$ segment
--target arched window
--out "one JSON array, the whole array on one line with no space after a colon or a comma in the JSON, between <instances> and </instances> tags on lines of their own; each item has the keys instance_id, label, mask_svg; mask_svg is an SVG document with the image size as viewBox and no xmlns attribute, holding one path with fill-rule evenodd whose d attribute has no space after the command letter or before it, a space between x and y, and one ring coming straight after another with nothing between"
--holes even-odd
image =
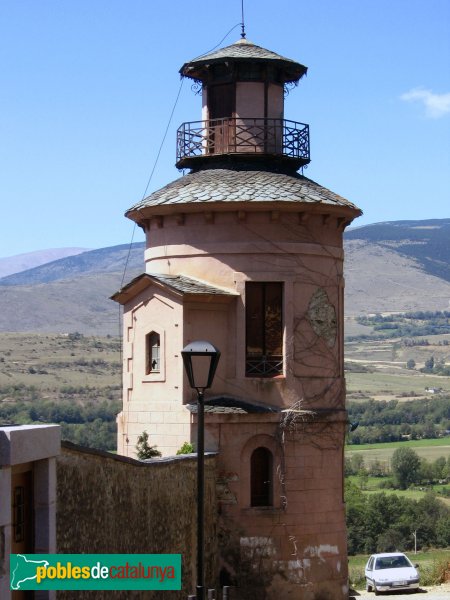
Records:
<instances>
[{"instance_id":1,"label":"arched window","mask_svg":"<svg viewBox=\"0 0 450 600\"><path fill-rule=\"evenodd\" d=\"M265 447L258 447L253 452L251 456L250 466L251 472L251 506L273 506L273 459L272 452Z\"/></svg>"},{"instance_id":2,"label":"arched window","mask_svg":"<svg viewBox=\"0 0 450 600\"><path fill-rule=\"evenodd\" d=\"M160 372L161 365L160 364L160 335L153 331L146 335L146 374L148 374L156 372Z\"/></svg>"}]
</instances>

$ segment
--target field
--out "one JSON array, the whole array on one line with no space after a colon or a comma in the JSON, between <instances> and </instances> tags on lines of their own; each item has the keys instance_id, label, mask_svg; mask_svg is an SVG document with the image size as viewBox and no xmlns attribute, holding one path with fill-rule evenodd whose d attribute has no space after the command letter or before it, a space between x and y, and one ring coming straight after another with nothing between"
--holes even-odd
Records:
<instances>
[{"instance_id":1,"label":"field","mask_svg":"<svg viewBox=\"0 0 450 600\"><path fill-rule=\"evenodd\" d=\"M88 390L91 397L97 392L99 396L106 396L112 399L118 399L120 395L121 371L121 347L119 338L85 337L79 334L49 334L3 333L0 337L0 401L6 402L21 396L13 391L22 388L35 389L37 394L45 399L56 400L73 391L79 390L78 396L82 399L83 390Z\"/></svg>"},{"instance_id":2,"label":"field","mask_svg":"<svg viewBox=\"0 0 450 600\"><path fill-rule=\"evenodd\" d=\"M350 445L346 446L346 455L350 455L353 453L360 453L364 458L365 465L378 461L389 464L395 449L400 446L413 448L419 456L428 460L433 461L442 456L446 458L450 457L450 436L444 438L415 440L399 442L372 444Z\"/></svg>"},{"instance_id":3,"label":"field","mask_svg":"<svg viewBox=\"0 0 450 600\"><path fill-rule=\"evenodd\" d=\"M449 437L429 440L425 439L402 442L372 444L368 445L346 446L345 453L346 457L356 454L362 455L364 459L364 464L366 468L377 461L389 469L392 456L394 452L399 446L412 448L420 457L425 459L430 462L434 462L438 458L444 456L447 460L450 455L450 435ZM441 484L427 487L422 490L418 489L398 490L380 489L379 485L382 478L369 477L364 483L366 493L381 492L392 493L412 499L418 500L424 496L426 492L432 489L439 494L445 489L450 493L450 484ZM450 507L450 496L438 496L446 505ZM358 477L349 477L358 484Z\"/></svg>"},{"instance_id":4,"label":"field","mask_svg":"<svg viewBox=\"0 0 450 600\"><path fill-rule=\"evenodd\" d=\"M446 365L450 365L450 333L440 335L429 335L407 341L401 338L378 340L371 339L351 341L347 339L345 346L347 393L347 399L372 398L382 400L390 400L395 398L403 400L420 397L427 397L431 394L425 388L441 388L445 392L450 392L450 377L423 373L419 371L432 356L436 363L440 361ZM373 328L356 323L355 319L346 319L346 335L370 335ZM410 359L416 363L414 369L409 369L405 366Z\"/></svg>"},{"instance_id":5,"label":"field","mask_svg":"<svg viewBox=\"0 0 450 600\"><path fill-rule=\"evenodd\" d=\"M359 487L362 486L362 491L367 494L378 493L382 492L388 494L392 494L414 500L421 500L428 492L433 491L444 504L450 508L450 483L442 484L430 485L425 488L417 488L404 490L384 488L380 488L380 485L386 478L374 477L367 477L363 479L356 475L354 476L347 476L346 479Z\"/></svg>"},{"instance_id":6,"label":"field","mask_svg":"<svg viewBox=\"0 0 450 600\"><path fill-rule=\"evenodd\" d=\"M374 462L380 462L389 472L392 455L399 446L412 448L419 456L432 463L439 457L450 458L450 436L445 438L414 440L402 442L371 444L352 446L346 446L345 456L349 457L353 454L360 454L364 459L364 467L369 468ZM378 477L367 477L363 479L357 476L349 476L348 479L357 485L362 486L365 493L372 493L383 492L387 494L393 494L415 500L419 500L425 496L427 492L434 491L442 502L450 508L450 482L404 490L380 488L380 484L385 479Z\"/></svg>"},{"instance_id":7,"label":"field","mask_svg":"<svg viewBox=\"0 0 450 600\"><path fill-rule=\"evenodd\" d=\"M34 422L49 422L61 424L62 438L78 444L105 450L116 449L116 417L121 405L121 347L119 338L85 337L79 333L65 334L34 334L10 333L0 335L0 422L22 424Z\"/></svg>"},{"instance_id":8,"label":"field","mask_svg":"<svg viewBox=\"0 0 450 600\"><path fill-rule=\"evenodd\" d=\"M426 392L426 388L443 388L445 391L450 392L450 378L413 372L399 366L396 373L391 373L388 369L392 369L392 363L377 364L375 367L371 362L371 367L377 369L373 372L362 373L352 372L346 372L347 392L347 399L357 399L362 397L369 398L373 398L377 400L386 400L399 399L405 401L413 398L424 397L429 397L430 393Z\"/></svg>"}]
</instances>

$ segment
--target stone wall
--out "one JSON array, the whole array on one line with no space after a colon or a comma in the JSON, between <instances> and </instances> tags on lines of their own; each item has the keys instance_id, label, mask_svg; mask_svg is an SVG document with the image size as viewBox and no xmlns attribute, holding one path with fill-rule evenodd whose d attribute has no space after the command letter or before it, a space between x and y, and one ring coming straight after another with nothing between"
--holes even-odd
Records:
<instances>
[{"instance_id":1,"label":"stone wall","mask_svg":"<svg viewBox=\"0 0 450 600\"><path fill-rule=\"evenodd\" d=\"M62 452L57 463L57 553L180 553L182 557L182 592L164 592L164 600L186 599L188 593L193 593L196 579L196 457L192 455L153 460L147 463L99 451L91 450L63 442ZM216 460L214 455L206 455L205 460L205 583L210 586L216 583L214 579L218 571L216 563L217 551L215 478ZM117 600L134 599L156 600L162 592L132 592L58 591L58 600L109 599Z\"/></svg>"}]
</instances>

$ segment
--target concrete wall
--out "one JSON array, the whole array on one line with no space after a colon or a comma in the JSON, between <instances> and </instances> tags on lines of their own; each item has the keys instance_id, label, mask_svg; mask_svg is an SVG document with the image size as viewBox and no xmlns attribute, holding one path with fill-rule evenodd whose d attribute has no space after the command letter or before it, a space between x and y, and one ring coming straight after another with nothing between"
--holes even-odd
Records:
<instances>
[{"instance_id":1,"label":"concrete wall","mask_svg":"<svg viewBox=\"0 0 450 600\"><path fill-rule=\"evenodd\" d=\"M56 457L60 450L60 427L56 425L21 425L0 427L0 600L8 600L13 597L10 587L10 554L29 553L54 553L56 548L55 520L56 504L55 492L56 488ZM29 530L22 540L14 540L14 488L16 484L21 486L28 485L24 524L23 528ZM42 591L35 594L37 600L53 600L55 593ZM27 474L29 484L25 484L23 480L15 483L15 477Z\"/></svg>"},{"instance_id":2,"label":"concrete wall","mask_svg":"<svg viewBox=\"0 0 450 600\"><path fill-rule=\"evenodd\" d=\"M64 443L57 465L57 553L180 553L182 557L182 573L183 591L162 593L167 600L184 599L194 590L196 570L196 457L191 455L154 460L146 463ZM217 572L215 470L215 457L210 455L205 458L205 581L211 588ZM130 598L154 600L162 596L161 592L67 592L58 592L58 600L85 599L103 599L126 600Z\"/></svg>"}]
</instances>

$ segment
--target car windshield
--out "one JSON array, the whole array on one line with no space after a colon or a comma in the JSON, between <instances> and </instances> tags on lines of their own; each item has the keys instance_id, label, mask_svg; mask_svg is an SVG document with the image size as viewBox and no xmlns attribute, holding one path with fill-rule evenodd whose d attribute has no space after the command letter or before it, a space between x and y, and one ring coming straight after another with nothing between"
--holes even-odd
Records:
<instances>
[{"instance_id":1,"label":"car windshield","mask_svg":"<svg viewBox=\"0 0 450 600\"><path fill-rule=\"evenodd\" d=\"M409 567L411 566L408 560L405 556L395 556L393 557L381 557L377 558L375 566L375 570Z\"/></svg>"}]
</instances>

